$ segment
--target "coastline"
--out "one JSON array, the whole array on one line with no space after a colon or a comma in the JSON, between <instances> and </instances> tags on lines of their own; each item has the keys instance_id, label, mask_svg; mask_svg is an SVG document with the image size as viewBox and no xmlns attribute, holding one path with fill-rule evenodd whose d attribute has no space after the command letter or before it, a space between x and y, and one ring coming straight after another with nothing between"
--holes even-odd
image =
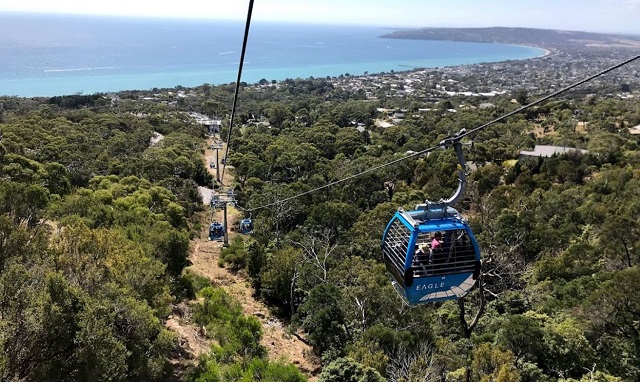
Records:
<instances>
[{"instance_id":1,"label":"coastline","mask_svg":"<svg viewBox=\"0 0 640 382\"><path fill-rule=\"evenodd\" d=\"M156 88L195 87L205 84L219 85L235 82L237 75L237 68L234 64L224 68L206 68L191 70L163 70L123 74L117 73L117 68L107 71L89 70L52 72L58 75L53 76L51 71L46 72L46 78L29 78L12 80L0 79L0 88L1 96L36 97L45 97L78 94L112 93L131 90L148 90ZM544 49L542 55L523 57L493 57L489 56L446 58L419 60L404 60L393 57L380 57L378 61L356 62L344 62L329 64L318 64L311 66L280 66L269 68L257 68L253 61L245 62L242 81L248 83L257 83L262 79L281 81L291 78L337 78L344 75L357 76L368 74L386 74L392 72L403 72L428 68L432 69L448 67L465 66L490 62L494 63L527 60L550 55L551 51ZM539 47L521 46L530 49Z\"/></svg>"},{"instance_id":2,"label":"coastline","mask_svg":"<svg viewBox=\"0 0 640 382\"><path fill-rule=\"evenodd\" d=\"M232 40L220 38L221 42L212 43L205 37L214 32L224 36L235 37L235 32L226 25L212 25L213 30L201 31L202 25L178 25L185 29L165 30L160 24L147 20L143 26L135 25L129 36L124 25L112 29L118 31L116 36L96 34L93 43L86 47L81 45L69 55L66 51L59 54L55 47L75 44L73 37L66 34L50 37L55 44L44 56L41 50L30 50L26 47L10 51L17 45L13 41L3 46L0 38L0 46L12 59L0 64L0 95L24 97L48 97L61 95L107 93L131 90L148 90L158 88L195 87L204 84L220 85L235 82L240 52ZM473 42L417 41L380 39L381 28L338 28L330 26L315 26L309 29L298 26L257 24L252 54L246 56L242 82L257 83L263 79L281 81L291 78L332 78L369 73L385 73L424 68L437 68L535 58L552 52L532 51L532 46L505 44L490 46ZM97 32L91 20L73 19L75 29ZM150 39L142 39L149 34L135 34L155 27L160 35ZM113 49L113 39L122 39L121 49ZM109 20L93 20L102 27L111 25ZM175 39L166 43L158 37ZM191 41L194 34L201 39ZM43 28L39 23L34 28Z\"/></svg>"},{"instance_id":3,"label":"coastline","mask_svg":"<svg viewBox=\"0 0 640 382\"><path fill-rule=\"evenodd\" d=\"M553 54L553 52L550 48L546 48L541 46L521 44L506 44L508 45L525 47L538 49L543 51L542 55L536 57L528 58L529 59L537 58L541 58L549 56Z\"/></svg>"}]
</instances>

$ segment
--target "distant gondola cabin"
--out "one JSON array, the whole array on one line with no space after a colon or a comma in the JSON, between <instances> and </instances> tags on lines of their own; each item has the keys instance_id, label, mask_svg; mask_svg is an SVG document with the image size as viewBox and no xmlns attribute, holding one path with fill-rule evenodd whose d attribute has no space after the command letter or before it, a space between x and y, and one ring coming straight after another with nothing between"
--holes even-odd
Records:
<instances>
[{"instance_id":1,"label":"distant gondola cabin","mask_svg":"<svg viewBox=\"0 0 640 382\"><path fill-rule=\"evenodd\" d=\"M219 222L211 222L209 228L209 240L216 240L221 238L224 237L225 232L224 231L224 225Z\"/></svg>"},{"instance_id":2,"label":"distant gondola cabin","mask_svg":"<svg viewBox=\"0 0 640 382\"><path fill-rule=\"evenodd\" d=\"M252 233L253 229L253 223L251 219L249 218L244 218L240 223L240 232L243 234L248 234Z\"/></svg>"}]
</instances>

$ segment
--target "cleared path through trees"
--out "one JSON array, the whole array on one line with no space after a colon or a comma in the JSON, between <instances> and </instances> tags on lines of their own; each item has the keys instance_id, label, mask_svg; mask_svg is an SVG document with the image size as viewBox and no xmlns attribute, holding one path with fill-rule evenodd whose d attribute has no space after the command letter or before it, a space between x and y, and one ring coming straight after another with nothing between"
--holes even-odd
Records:
<instances>
[{"instance_id":1,"label":"cleared path through trees","mask_svg":"<svg viewBox=\"0 0 640 382\"><path fill-rule=\"evenodd\" d=\"M283 323L269 313L268 307L253 297L253 290L242 272L233 272L228 269L218 266L222 245L222 241L208 241L208 225L211 220L223 221L223 213L221 209L217 209L214 216L208 209L202 216L202 229L199 237L192 240L192 248L190 256L191 264L188 269L211 280L214 285L222 287L231 295L239 301L242 306L244 314L254 316L261 322L263 330L263 336L261 343L268 351L270 360L290 362L295 365L313 381L321 366L309 356L312 349L297 337L286 332ZM168 327L178 333L184 350L194 356L201 354L204 346L209 344L203 331L186 322L174 319ZM215 140L211 138L207 140L207 148L203 157L208 170L215 178L217 169L209 167L209 161L215 157L215 151L208 148ZM229 205L228 210L228 222L231 228L241 217L241 212ZM203 196L203 202L208 205L212 189L201 187L200 191ZM224 183L228 185L233 184L233 176L226 167ZM237 233L233 230L229 230L229 242ZM223 147L222 152L227 148Z\"/></svg>"}]
</instances>

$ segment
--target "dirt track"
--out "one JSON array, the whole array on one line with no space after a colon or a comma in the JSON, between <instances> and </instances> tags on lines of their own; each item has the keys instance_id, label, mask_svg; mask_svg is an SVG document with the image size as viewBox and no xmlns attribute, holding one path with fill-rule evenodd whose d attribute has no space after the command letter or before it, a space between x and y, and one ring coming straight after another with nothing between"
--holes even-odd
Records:
<instances>
[{"instance_id":1,"label":"dirt track","mask_svg":"<svg viewBox=\"0 0 640 382\"><path fill-rule=\"evenodd\" d=\"M293 363L312 380L319 369L319 364L311 360L307 355L311 354L311 348L297 337L286 333L281 322L272 316L265 305L253 297L253 290L242 274L234 273L217 265L222 247L222 241L209 241L207 236L209 220L223 221L223 214L221 209L217 209L213 215L210 211L203 215L203 228L200 236L192 241L190 258L191 264L188 268L195 273L207 277L214 285L222 287L241 303L245 315L255 316L262 323L263 333L261 344L267 348L270 359ZM207 339L203 329L195 327L190 322L188 315L182 317L178 314L171 317L167 322L166 326L177 333L183 350L194 358L207 351L211 345L211 341ZM214 140L209 138L203 160L205 161L210 173L215 177L217 169L209 167L209 161L215 157L215 151L208 148ZM228 210L228 223L230 227L234 227L235 223L242 218L241 213L229 205ZM224 177L224 184L233 185L233 178L228 165ZM229 234L229 242L237 234L230 229Z\"/></svg>"}]
</instances>

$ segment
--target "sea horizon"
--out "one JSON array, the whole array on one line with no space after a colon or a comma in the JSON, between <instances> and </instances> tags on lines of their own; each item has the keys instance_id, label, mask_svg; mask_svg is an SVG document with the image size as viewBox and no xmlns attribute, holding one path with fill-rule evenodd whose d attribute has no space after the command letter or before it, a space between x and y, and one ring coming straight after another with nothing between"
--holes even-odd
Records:
<instances>
[{"instance_id":1,"label":"sea horizon","mask_svg":"<svg viewBox=\"0 0 640 382\"><path fill-rule=\"evenodd\" d=\"M219 20L155 19L126 17L6 14L0 14L0 48L4 57L0 64L0 96L43 97L60 95L104 93L131 90L150 90L156 88L195 87L205 84L217 85L236 82L245 23L239 21ZM251 26L242 77L243 82L256 83L263 79L280 81L291 78L319 78L380 73L387 72L535 58L547 54L544 49L526 46L489 43L388 39L379 37L399 28L316 24L302 24L267 22L254 22Z\"/></svg>"}]
</instances>

